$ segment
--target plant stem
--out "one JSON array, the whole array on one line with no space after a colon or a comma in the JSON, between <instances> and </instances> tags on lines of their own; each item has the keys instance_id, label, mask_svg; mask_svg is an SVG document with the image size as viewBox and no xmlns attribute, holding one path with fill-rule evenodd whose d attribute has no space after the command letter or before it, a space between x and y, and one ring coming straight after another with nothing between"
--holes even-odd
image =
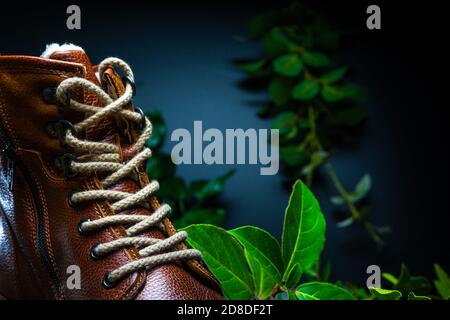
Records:
<instances>
[{"instance_id":1,"label":"plant stem","mask_svg":"<svg viewBox=\"0 0 450 320\"><path fill-rule=\"evenodd\" d=\"M364 215L360 211L354 204L348 191L347 191L337 175L330 161L326 160L324 164L325 169L339 195L343 198L350 213L354 221L362 224L379 248L385 244L377 233L373 225L367 221L365 219ZM325 151L321 144L319 139L316 133L316 126L314 114L314 110L311 105L308 109L309 120L311 131L312 140L316 147L318 151ZM311 177L307 176L307 181L312 180L312 173Z\"/></svg>"}]
</instances>

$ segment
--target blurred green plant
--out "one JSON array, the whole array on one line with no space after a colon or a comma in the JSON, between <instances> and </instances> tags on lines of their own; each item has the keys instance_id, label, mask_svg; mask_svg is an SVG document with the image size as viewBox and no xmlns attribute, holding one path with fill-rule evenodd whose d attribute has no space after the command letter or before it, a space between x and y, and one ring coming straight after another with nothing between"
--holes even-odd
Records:
<instances>
[{"instance_id":1,"label":"blurred green plant","mask_svg":"<svg viewBox=\"0 0 450 320\"><path fill-rule=\"evenodd\" d=\"M316 12L298 3L294 3L289 7L255 16L248 22L249 39L260 41L262 46L262 56L254 60L238 61L238 67L249 76L245 82L248 88L264 88L268 92L269 102L258 112L259 116L272 118L272 129L279 129L280 137L280 154L288 184L300 178L304 180L308 186L312 186L317 172L322 168L334 184L337 194L330 199L333 204L347 209L348 216L338 223L338 227L347 227L357 222L364 226L372 238L380 247L384 244L380 236L383 229L374 227L366 218L370 207L362 205L371 188L371 177L366 173L352 191L345 188L332 165L330 159L340 145L354 135L355 129L361 126L367 114L365 89L360 85L347 81L348 66L338 64L332 58L332 52L338 47L340 34L332 28L324 18Z\"/></svg>"},{"instance_id":2,"label":"blurred green plant","mask_svg":"<svg viewBox=\"0 0 450 320\"><path fill-rule=\"evenodd\" d=\"M165 122L161 113L157 111L146 113L147 117L151 120L153 127L152 135L147 144L152 149L152 156L147 163L147 173L150 178L158 180L160 185L160 189L158 193L158 198L171 206L172 210L171 215L172 222L176 228L181 228L188 225L198 223L206 223L214 225L221 225L224 219L225 213L225 209L221 207L218 198L223 189L226 182L234 173L234 170L216 178L209 180L195 180L188 184L184 179L176 175L176 167L171 159L170 154L163 152L161 148L166 134L166 129Z\"/></svg>"},{"instance_id":3,"label":"blurred green plant","mask_svg":"<svg viewBox=\"0 0 450 320\"><path fill-rule=\"evenodd\" d=\"M434 281L435 291L425 277L412 276L403 264L399 278L386 273L382 276L390 282L390 289L358 287L352 284L344 284L340 281L333 283L329 281L330 269L329 263L319 272L317 268L324 245L326 224L317 199L305 184L298 180L294 184L285 213L281 244L268 232L255 226L245 226L227 231L217 226L206 224L196 224L183 228L189 235L187 241L190 246L202 252L204 262L219 282L226 299L236 300L247 299L312 300L394 300L404 299L411 300L450 299L450 278L439 265L435 265L437 280Z\"/></svg>"}]
</instances>

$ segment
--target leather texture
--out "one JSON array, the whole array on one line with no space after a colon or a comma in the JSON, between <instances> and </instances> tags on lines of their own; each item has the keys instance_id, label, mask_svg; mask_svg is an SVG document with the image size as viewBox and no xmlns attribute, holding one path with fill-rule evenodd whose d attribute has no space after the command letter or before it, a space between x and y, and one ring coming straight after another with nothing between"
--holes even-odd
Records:
<instances>
[{"instance_id":1,"label":"leather texture","mask_svg":"<svg viewBox=\"0 0 450 320\"><path fill-rule=\"evenodd\" d=\"M125 236L125 229L120 226L107 228L102 231L87 235L81 234L76 230L81 219L96 219L113 214L108 201L86 203L72 208L67 199L72 192L100 188L98 176L65 178L55 164L55 158L71 151L48 133L48 123L62 119L75 123L85 116L44 100L42 91L55 86L68 77L83 77L99 85L95 73L96 67L92 66L85 52L78 51L55 52L49 59L20 56L0 56L0 151L0 225L0 295L10 299L215 299L221 299L221 294L216 281L199 260L180 261L137 272L121 280L114 288L106 289L101 282L106 273L139 258L138 250L134 248L122 249L99 260L93 260L88 253L96 243L103 243ZM137 134L124 119L108 119L85 130L86 139L118 144L123 160L130 159L136 152L129 143ZM125 85L115 71L109 68L104 74L105 89L113 96L121 95ZM135 192L150 182L143 167L139 171L140 183L130 179L123 179L112 188L116 190ZM81 289L68 289L67 282L69 277L68 268L74 265L79 266L81 273ZM167 218L164 222L168 235L156 229L149 230L146 236L163 238L176 232ZM75 94L78 101L98 105L96 96L81 90ZM152 210L140 208L128 210L127 214L151 214ZM148 202L153 211L160 206L156 197L151 197ZM123 126L130 128L123 134Z\"/></svg>"}]
</instances>

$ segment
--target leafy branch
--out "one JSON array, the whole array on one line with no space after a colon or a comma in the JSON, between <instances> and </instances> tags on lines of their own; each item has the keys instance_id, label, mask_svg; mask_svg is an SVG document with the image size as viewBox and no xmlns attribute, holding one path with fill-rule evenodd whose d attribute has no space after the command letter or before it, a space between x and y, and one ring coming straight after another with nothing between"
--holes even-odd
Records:
<instances>
[{"instance_id":1,"label":"leafy branch","mask_svg":"<svg viewBox=\"0 0 450 320\"><path fill-rule=\"evenodd\" d=\"M339 146L354 135L354 131L360 127L366 117L366 109L365 105L366 95L364 88L359 85L347 81L348 66L342 66L333 61L330 54L339 44L339 33L333 30L322 16L302 5L295 3L287 8L255 16L249 23L249 31L251 39L260 41L263 48L262 57L255 60L238 62L238 67L248 75L246 87L262 87L267 90L270 101L259 111L257 115L272 118L272 128L280 131L280 153L289 185L297 179L302 179L311 187L317 172L322 168L333 184L338 194L330 199L337 206L345 205L349 216L337 226L346 227L356 222L363 226L377 245L382 246L383 242L380 236L380 231L367 220L368 208L360 206L361 201L368 195L371 185L370 175L365 174L352 192L346 189L332 165L330 159Z\"/></svg>"},{"instance_id":2,"label":"leafy branch","mask_svg":"<svg viewBox=\"0 0 450 320\"><path fill-rule=\"evenodd\" d=\"M226 298L235 300L242 299L316 300L395 300L404 299L411 300L450 299L450 279L443 269L436 263L435 268L437 278L434 282L435 291L426 277L412 276L403 264L399 278L384 272L382 277L390 283L386 288L365 288L339 282L329 282L330 266L321 271L317 269L325 241L325 219L316 198L305 184L299 180L294 184L285 214L281 244L268 232L255 226L244 226L228 231L216 226L205 224L193 225L183 228L189 233L188 244L202 252L204 262L219 282Z\"/></svg>"}]
</instances>

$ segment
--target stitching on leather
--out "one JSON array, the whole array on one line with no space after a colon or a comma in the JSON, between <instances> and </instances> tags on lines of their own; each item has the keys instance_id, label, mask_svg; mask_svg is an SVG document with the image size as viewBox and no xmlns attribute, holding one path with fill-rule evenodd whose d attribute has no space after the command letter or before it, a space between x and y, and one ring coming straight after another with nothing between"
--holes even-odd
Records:
<instances>
[{"instance_id":1,"label":"stitching on leather","mask_svg":"<svg viewBox=\"0 0 450 320\"><path fill-rule=\"evenodd\" d=\"M23 67L13 67L15 68L7 67L1 67L0 65L0 70L5 70L9 72L14 74L27 72L34 73L51 75L55 75L67 77L75 75L80 75L80 76L84 75L84 73L80 71L73 71L55 70L51 70L43 68Z\"/></svg>"},{"instance_id":2,"label":"stitching on leather","mask_svg":"<svg viewBox=\"0 0 450 320\"><path fill-rule=\"evenodd\" d=\"M48 169L48 167L45 162L42 156L42 152L35 150L20 148L20 147L15 150L19 151L31 153L37 157L41 164L44 174L48 179L54 183L61 185L65 185L67 181L67 179L63 177L58 176L55 171Z\"/></svg>"},{"instance_id":3,"label":"stitching on leather","mask_svg":"<svg viewBox=\"0 0 450 320\"><path fill-rule=\"evenodd\" d=\"M8 133L11 137L15 144L17 143L17 138L14 131L11 126L8 113L6 112L7 108L6 100L3 95L2 91L2 87L0 84L0 115L3 120L3 124Z\"/></svg>"}]
</instances>

